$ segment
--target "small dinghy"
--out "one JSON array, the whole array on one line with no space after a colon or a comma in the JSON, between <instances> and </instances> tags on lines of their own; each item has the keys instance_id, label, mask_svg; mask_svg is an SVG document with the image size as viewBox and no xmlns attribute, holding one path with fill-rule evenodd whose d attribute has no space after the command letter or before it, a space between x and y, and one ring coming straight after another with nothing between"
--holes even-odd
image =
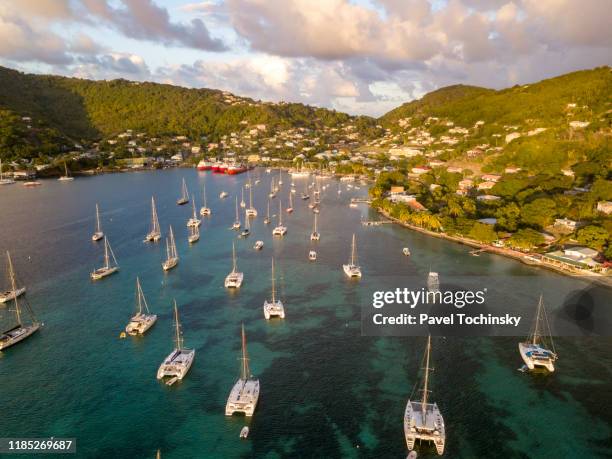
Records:
<instances>
[{"instance_id":1,"label":"small dinghy","mask_svg":"<svg viewBox=\"0 0 612 459\"><path fill-rule=\"evenodd\" d=\"M242 439L246 439L248 436L249 432L249 428L248 426L244 426L241 430L240 433L240 438Z\"/></svg>"},{"instance_id":2,"label":"small dinghy","mask_svg":"<svg viewBox=\"0 0 612 459\"><path fill-rule=\"evenodd\" d=\"M415 450L411 450L408 455L407 458L408 459L416 459L417 457L417 452Z\"/></svg>"},{"instance_id":3,"label":"small dinghy","mask_svg":"<svg viewBox=\"0 0 612 459\"><path fill-rule=\"evenodd\" d=\"M411 253L408 247L404 247L402 251L402 253L406 256L410 256Z\"/></svg>"}]
</instances>

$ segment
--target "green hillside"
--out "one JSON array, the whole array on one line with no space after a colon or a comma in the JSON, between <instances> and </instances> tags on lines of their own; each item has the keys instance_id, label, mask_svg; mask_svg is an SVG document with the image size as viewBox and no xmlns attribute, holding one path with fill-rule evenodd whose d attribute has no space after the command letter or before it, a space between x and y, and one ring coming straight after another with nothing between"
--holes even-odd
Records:
<instances>
[{"instance_id":1,"label":"green hillside","mask_svg":"<svg viewBox=\"0 0 612 459\"><path fill-rule=\"evenodd\" d=\"M444 88L425 95L422 99L406 103L382 116L380 120L386 124L390 124L402 118L413 116L429 116L450 118L459 126L470 127L480 120L490 123L505 124L523 124L528 120L537 120L547 125L564 123L568 117L567 104L574 103L579 107L587 106L591 114L608 110L612 93L612 73L608 66L594 69L575 72L542 81L537 83L513 87L497 91L478 87L457 85Z\"/></svg>"},{"instance_id":2,"label":"green hillside","mask_svg":"<svg viewBox=\"0 0 612 459\"><path fill-rule=\"evenodd\" d=\"M189 89L165 84L132 82L124 80L98 81L43 75L26 74L0 66L0 108L21 116L28 116L74 140L93 140L118 133L127 129L142 131L152 135L187 135L195 139L205 134L213 141L220 136L240 129L244 120L249 124L264 123L272 127L307 127L315 129L322 126L335 126L350 119L346 114L296 103L286 104L272 104L260 102L209 89ZM374 125L375 119L360 117L361 125Z\"/></svg>"}]
</instances>

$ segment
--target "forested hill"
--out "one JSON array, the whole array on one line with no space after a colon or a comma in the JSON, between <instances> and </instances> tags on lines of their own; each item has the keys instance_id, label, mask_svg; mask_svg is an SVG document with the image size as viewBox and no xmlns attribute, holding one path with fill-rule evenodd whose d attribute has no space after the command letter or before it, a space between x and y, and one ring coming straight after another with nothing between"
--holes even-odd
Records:
<instances>
[{"instance_id":1,"label":"forested hill","mask_svg":"<svg viewBox=\"0 0 612 459\"><path fill-rule=\"evenodd\" d=\"M226 92L208 89L191 89L164 84L131 82L124 80L99 81L44 75L26 74L0 66L0 108L2 115L1 123L9 115L28 116L49 128L56 134L64 135L74 140L93 140L129 129L146 132L152 135L186 135L196 139L205 134L212 140L241 128L246 124L266 124L272 127L309 127L336 126L352 118L348 115L331 110L294 103L267 103L236 96ZM372 118L359 117L355 120L366 129L376 123Z\"/></svg>"},{"instance_id":2,"label":"forested hill","mask_svg":"<svg viewBox=\"0 0 612 459\"><path fill-rule=\"evenodd\" d=\"M610 99L612 95L612 73L610 67L600 67L595 69L574 72L531 84L519 85L498 91L479 87L459 85L445 87L427 94L423 98L406 103L382 116L379 120L388 126L401 119L414 116L423 118L434 117L450 119L457 125L464 127L471 127L478 121L503 125L523 125L535 121L548 126L567 123L567 104L576 104L577 108L587 106L590 114L601 113L610 109Z\"/></svg>"}]
</instances>

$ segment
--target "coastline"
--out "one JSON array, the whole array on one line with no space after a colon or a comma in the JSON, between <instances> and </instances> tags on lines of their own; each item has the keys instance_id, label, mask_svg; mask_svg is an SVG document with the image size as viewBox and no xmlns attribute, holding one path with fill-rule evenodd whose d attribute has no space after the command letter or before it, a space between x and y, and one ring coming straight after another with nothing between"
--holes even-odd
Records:
<instances>
[{"instance_id":1,"label":"coastline","mask_svg":"<svg viewBox=\"0 0 612 459\"><path fill-rule=\"evenodd\" d=\"M570 271L543 261L536 261L532 254L521 252L507 248L500 248L489 245L470 239L432 231L408 223L402 222L381 209L374 209L380 214L395 224L421 233L429 236L447 240L453 242L462 244L479 250L483 252L491 253L507 257L521 262L530 266L547 269L568 276L581 278L598 285L612 289L612 276L605 276L586 271L578 273Z\"/></svg>"}]
</instances>

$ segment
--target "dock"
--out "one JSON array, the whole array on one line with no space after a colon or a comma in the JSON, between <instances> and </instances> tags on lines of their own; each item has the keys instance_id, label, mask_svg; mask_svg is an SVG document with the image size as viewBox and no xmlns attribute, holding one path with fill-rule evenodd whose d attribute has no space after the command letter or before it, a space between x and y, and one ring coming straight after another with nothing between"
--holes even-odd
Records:
<instances>
[{"instance_id":1,"label":"dock","mask_svg":"<svg viewBox=\"0 0 612 459\"><path fill-rule=\"evenodd\" d=\"M373 220L367 221L369 220L364 220L361 222L363 226L379 226L385 224L389 224L394 223L390 220Z\"/></svg>"}]
</instances>

